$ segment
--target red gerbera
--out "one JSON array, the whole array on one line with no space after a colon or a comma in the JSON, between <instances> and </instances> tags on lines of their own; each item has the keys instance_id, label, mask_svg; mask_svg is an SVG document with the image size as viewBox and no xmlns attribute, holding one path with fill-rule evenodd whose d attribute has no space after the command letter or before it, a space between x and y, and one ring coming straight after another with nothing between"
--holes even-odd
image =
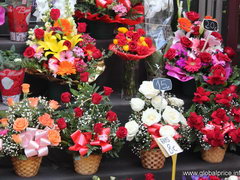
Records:
<instances>
[{"instance_id":1,"label":"red gerbera","mask_svg":"<svg viewBox=\"0 0 240 180\"><path fill-rule=\"evenodd\" d=\"M187 61L185 61L186 64L184 68L189 72L196 72L202 67L200 58L198 58L194 59L189 57Z\"/></svg>"}]
</instances>

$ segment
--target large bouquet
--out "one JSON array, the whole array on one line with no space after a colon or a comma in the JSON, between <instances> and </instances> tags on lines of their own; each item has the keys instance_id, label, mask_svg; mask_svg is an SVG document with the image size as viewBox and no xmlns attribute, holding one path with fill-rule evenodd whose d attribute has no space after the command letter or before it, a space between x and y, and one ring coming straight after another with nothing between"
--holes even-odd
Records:
<instances>
[{"instance_id":1,"label":"large bouquet","mask_svg":"<svg viewBox=\"0 0 240 180\"><path fill-rule=\"evenodd\" d=\"M94 1L88 0L80 0L78 4L77 5L77 9L75 13L75 17L78 19L85 18L89 20L96 21L102 21L106 23L118 23L130 25L134 25L142 23L144 19L143 17L144 13L144 8L142 4L141 5L142 0L133 1L129 0L98 0Z\"/></svg>"},{"instance_id":2,"label":"large bouquet","mask_svg":"<svg viewBox=\"0 0 240 180\"><path fill-rule=\"evenodd\" d=\"M29 31L29 39L26 44L30 45L25 49L24 54L25 57L29 58L29 60L25 62L25 65L28 69L37 71L39 73L46 75L51 75L55 77L60 77L66 80L80 82L92 82L103 72L105 67L103 59L105 58L104 52L101 52L96 46L96 41L87 34L84 34L86 27L86 23L79 23L77 28L72 17L61 18L63 12L58 9L51 9L43 18L45 25L44 27L36 27Z\"/></svg>"},{"instance_id":3,"label":"large bouquet","mask_svg":"<svg viewBox=\"0 0 240 180\"><path fill-rule=\"evenodd\" d=\"M233 56L233 52L231 48L222 49L222 36L217 32L213 32L203 29L203 22L199 20L200 16L198 13L192 11L184 13L184 17L178 17L178 29L175 33L172 44L169 49L165 55L166 63L165 67L168 75L173 77L179 80L184 82L195 78L199 82L206 82L211 85L220 85L225 83L231 74L232 69L230 68L231 58ZM216 22L216 20L209 16L207 16L203 19L210 19Z\"/></svg>"},{"instance_id":4,"label":"large bouquet","mask_svg":"<svg viewBox=\"0 0 240 180\"><path fill-rule=\"evenodd\" d=\"M123 141L127 134L127 130L123 127L119 127L119 122L117 116L115 112L111 111L111 108L108 96L113 92L111 88L105 86L103 92L97 92L97 88L88 84L78 85L78 90L71 90L72 94L66 92L61 95L61 99L65 106L64 110L59 112L59 118L57 121L59 126L61 130L62 138L62 145L72 152L76 157L83 156L88 156L94 154L99 154L106 153L112 156L117 156L117 154L120 150L124 142Z\"/></svg>"}]
</instances>

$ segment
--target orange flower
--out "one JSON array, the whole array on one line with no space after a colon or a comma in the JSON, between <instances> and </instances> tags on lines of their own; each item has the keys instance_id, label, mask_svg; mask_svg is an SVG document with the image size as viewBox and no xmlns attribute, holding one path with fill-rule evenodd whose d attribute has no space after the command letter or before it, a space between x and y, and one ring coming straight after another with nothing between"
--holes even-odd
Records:
<instances>
[{"instance_id":1,"label":"orange flower","mask_svg":"<svg viewBox=\"0 0 240 180\"><path fill-rule=\"evenodd\" d=\"M76 74L76 70L73 64L67 61L61 61L59 65L57 74L60 75L67 75Z\"/></svg>"},{"instance_id":2,"label":"orange flower","mask_svg":"<svg viewBox=\"0 0 240 180\"><path fill-rule=\"evenodd\" d=\"M205 16L204 19L209 19L214 21L218 21L215 19L211 16Z\"/></svg>"},{"instance_id":3,"label":"orange flower","mask_svg":"<svg viewBox=\"0 0 240 180\"><path fill-rule=\"evenodd\" d=\"M7 98L7 102L8 106L14 106L15 103L13 99L11 98Z\"/></svg>"},{"instance_id":4,"label":"orange flower","mask_svg":"<svg viewBox=\"0 0 240 180\"><path fill-rule=\"evenodd\" d=\"M24 130L28 127L29 123L27 119L25 118L18 118L14 121L13 128L15 131L23 131Z\"/></svg>"},{"instance_id":5,"label":"orange flower","mask_svg":"<svg viewBox=\"0 0 240 180\"><path fill-rule=\"evenodd\" d=\"M68 36L69 35L72 33L73 25L66 19L58 19L58 20L54 22L54 27L60 27L64 33L64 34Z\"/></svg>"},{"instance_id":6,"label":"orange flower","mask_svg":"<svg viewBox=\"0 0 240 180\"><path fill-rule=\"evenodd\" d=\"M50 142L51 142L53 146L58 146L61 141L61 139L59 131L55 130L48 130L48 138Z\"/></svg>"},{"instance_id":7,"label":"orange flower","mask_svg":"<svg viewBox=\"0 0 240 180\"><path fill-rule=\"evenodd\" d=\"M26 83L22 84L22 92L25 94L29 93L29 91L30 85Z\"/></svg>"},{"instance_id":8,"label":"orange flower","mask_svg":"<svg viewBox=\"0 0 240 180\"><path fill-rule=\"evenodd\" d=\"M191 25L192 27L191 21L186 18L180 18L178 19L179 27L179 28L186 31L187 32L191 31Z\"/></svg>"},{"instance_id":9,"label":"orange flower","mask_svg":"<svg viewBox=\"0 0 240 180\"><path fill-rule=\"evenodd\" d=\"M39 99L38 97L34 98L28 98L28 100L30 107L35 107L33 108L37 107Z\"/></svg>"},{"instance_id":10,"label":"orange flower","mask_svg":"<svg viewBox=\"0 0 240 180\"><path fill-rule=\"evenodd\" d=\"M44 126L47 126L52 127L54 123L54 121L49 114L45 113L45 114L39 117L38 119L40 123Z\"/></svg>"},{"instance_id":11,"label":"orange flower","mask_svg":"<svg viewBox=\"0 0 240 180\"><path fill-rule=\"evenodd\" d=\"M8 126L8 119L6 118L2 118L1 120L0 118L0 122L4 128L5 127Z\"/></svg>"},{"instance_id":12,"label":"orange flower","mask_svg":"<svg viewBox=\"0 0 240 180\"><path fill-rule=\"evenodd\" d=\"M12 134L12 136L11 136L13 141L18 144L20 144L22 140L20 135L18 134Z\"/></svg>"},{"instance_id":13,"label":"orange flower","mask_svg":"<svg viewBox=\"0 0 240 180\"><path fill-rule=\"evenodd\" d=\"M58 109L60 106L57 101L53 100L50 100L49 103L49 107L54 110Z\"/></svg>"}]
</instances>

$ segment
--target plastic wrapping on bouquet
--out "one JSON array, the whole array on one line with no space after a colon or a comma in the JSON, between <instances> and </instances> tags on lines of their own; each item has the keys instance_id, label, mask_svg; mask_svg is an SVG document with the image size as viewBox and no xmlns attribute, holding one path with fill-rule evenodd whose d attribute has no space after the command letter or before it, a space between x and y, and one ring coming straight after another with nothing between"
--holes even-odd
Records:
<instances>
[{"instance_id":1,"label":"plastic wrapping on bouquet","mask_svg":"<svg viewBox=\"0 0 240 180\"><path fill-rule=\"evenodd\" d=\"M32 6L27 6L21 5L14 7L13 5L9 5L7 9L8 20L10 32L10 40L15 41L25 41L27 40L27 36L28 28L31 12L31 10Z\"/></svg>"},{"instance_id":2,"label":"plastic wrapping on bouquet","mask_svg":"<svg viewBox=\"0 0 240 180\"><path fill-rule=\"evenodd\" d=\"M0 71L0 88L2 96L2 100L4 104L7 104L7 99L9 98L11 98L15 101L13 102L18 102L20 97L21 91L21 86L23 82L25 73L25 69L15 70L5 69L2 71Z\"/></svg>"}]
</instances>

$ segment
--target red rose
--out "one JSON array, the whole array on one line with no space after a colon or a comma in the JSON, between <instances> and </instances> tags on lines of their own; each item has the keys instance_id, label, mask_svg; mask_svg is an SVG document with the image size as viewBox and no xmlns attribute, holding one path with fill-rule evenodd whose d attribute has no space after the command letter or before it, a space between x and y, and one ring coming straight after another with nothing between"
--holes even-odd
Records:
<instances>
[{"instance_id":1,"label":"red rose","mask_svg":"<svg viewBox=\"0 0 240 180\"><path fill-rule=\"evenodd\" d=\"M196 36L200 35L200 31L199 33L200 27L198 26L193 26L192 29L194 31L191 33L195 36Z\"/></svg>"},{"instance_id":2,"label":"red rose","mask_svg":"<svg viewBox=\"0 0 240 180\"><path fill-rule=\"evenodd\" d=\"M216 94L215 98L214 99L215 102L221 104L222 104L226 106L230 106L230 102L232 101L232 97L228 95L230 94L223 92L222 93Z\"/></svg>"},{"instance_id":3,"label":"red rose","mask_svg":"<svg viewBox=\"0 0 240 180\"><path fill-rule=\"evenodd\" d=\"M149 52L149 48L145 46L139 46L137 49L137 54L141 56L142 55L147 55Z\"/></svg>"},{"instance_id":4,"label":"red rose","mask_svg":"<svg viewBox=\"0 0 240 180\"><path fill-rule=\"evenodd\" d=\"M198 47L201 51L202 50L205 44L205 41L204 40L200 40L199 45L198 43ZM205 48L206 49L209 47L209 43L208 42Z\"/></svg>"},{"instance_id":5,"label":"red rose","mask_svg":"<svg viewBox=\"0 0 240 180\"><path fill-rule=\"evenodd\" d=\"M232 116L233 114L234 119L236 122L240 122L240 107L236 108L238 107L234 107L231 111Z\"/></svg>"},{"instance_id":6,"label":"red rose","mask_svg":"<svg viewBox=\"0 0 240 180\"><path fill-rule=\"evenodd\" d=\"M83 116L83 110L79 107L75 107L77 108L74 108L75 117L77 117L78 118Z\"/></svg>"},{"instance_id":7,"label":"red rose","mask_svg":"<svg viewBox=\"0 0 240 180\"><path fill-rule=\"evenodd\" d=\"M201 52L199 55L199 59L200 58L202 62L207 63L211 63L212 61L212 55L209 53L205 52Z\"/></svg>"},{"instance_id":8,"label":"red rose","mask_svg":"<svg viewBox=\"0 0 240 180\"><path fill-rule=\"evenodd\" d=\"M103 124L101 123L96 123L94 126L94 132L100 134L102 132L103 128Z\"/></svg>"},{"instance_id":9,"label":"red rose","mask_svg":"<svg viewBox=\"0 0 240 180\"><path fill-rule=\"evenodd\" d=\"M226 47L225 46L224 51L228 56L228 57L233 58L236 54L237 53L233 50L234 49L230 47Z\"/></svg>"},{"instance_id":10,"label":"red rose","mask_svg":"<svg viewBox=\"0 0 240 180\"><path fill-rule=\"evenodd\" d=\"M109 87L104 86L103 89L104 87L104 95L107 96L111 95L113 93L113 89Z\"/></svg>"},{"instance_id":11,"label":"red rose","mask_svg":"<svg viewBox=\"0 0 240 180\"><path fill-rule=\"evenodd\" d=\"M203 118L202 116L196 114L196 112L190 112L190 115L187 120L188 125L192 128L194 128L198 130L200 130L204 127Z\"/></svg>"},{"instance_id":12,"label":"red rose","mask_svg":"<svg viewBox=\"0 0 240 180\"><path fill-rule=\"evenodd\" d=\"M233 142L234 143L238 144L239 142L240 144L240 128L236 129L235 129L229 132L229 135Z\"/></svg>"},{"instance_id":13,"label":"red rose","mask_svg":"<svg viewBox=\"0 0 240 180\"><path fill-rule=\"evenodd\" d=\"M169 49L168 50L164 56L166 58L170 60L174 59L176 55L176 50L171 48Z\"/></svg>"},{"instance_id":14,"label":"red rose","mask_svg":"<svg viewBox=\"0 0 240 180\"><path fill-rule=\"evenodd\" d=\"M180 41L183 46L187 48L191 48L193 44L191 40L188 39L190 38L188 38L184 36L184 37L181 38Z\"/></svg>"},{"instance_id":15,"label":"red rose","mask_svg":"<svg viewBox=\"0 0 240 180\"><path fill-rule=\"evenodd\" d=\"M206 90L202 87L198 87L195 93L194 94L193 102L201 104L205 102L209 102L210 100L209 95L210 97L211 92L209 91L204 91Z\"/></svg>"},{"instance_id":16,"label":"red rose","mask_svg":"<svg viewBox=\"0 0 240 180\"><path fill-rule=\"evenodd\" d=\"M155 174L150 173L146 173L145 176L145 180L155 180L154 175Z\"/></svg>"},{"instance_id":17,"label":"red rose","mask_svg":"<svg viewBox=\"0 0 240 180\"><path fill-rule=\"evenodd\" d=\"M60 130L64 129L68 126L67 125L64 118L60 118L56 121L58 126Z\"/></svg>"},{"instance_id":18,"label":"red rose","mask_svg":"<svg viewBox=\"0 0 240 180\"><path fill-rule=\"evenodd\" d=\"M145 35L145 30L140 28L141 29L137 29L137 33L141 36Z\"/></svg>"},{"instance_id":19,"label":"red rose","mask_svg":"<svg viewBox=\"0 0 240 180\"><path fill-rule=\"evenodd\" d=\"M219 53L218 52L216 56L219 61L223 61L230 62L231 60L228 56L220 52Z\"/></svg>"},{"instance_id":20,"label":"red rose","mask_svg":"<svg viewBox=\"0 0 240 180\"><path fill-rule=\"evenodd\" d=\"M222 41L223 40L221 34L217 32L212 32L211 35L215 37L217 39Z\"/></svg>"},{"instance_id":21,"label":"red rose","mask_svg":"<svg viewBox=\"0 0 240 180\"><path fill-rule=\"evenodd\" d=\"M136 41L133 41L129 42L128 46L129 44L129 50L133 52L135 52L137 50L138 46L137 42Z\"/></svg>"},{"instance_id":22,"label":"red rose","mask_svg":"<svg viewBox=\"0 0 240 180\"><path fill-rule=\"evenodd\" d=\"M192 21L197 21L200 17L200 16L197 12L191 11L187 12L186 11L187 18Z\"/></svg>"},{"instance_id":23,"label":"red rose","mask_svg":"<svg viewBox=\"0 0 240 180\"><path fill-rule=\"evenodd\" d=\"M115 38L119 40L120 39L126 39L125 34L123 33L118 33Z\"/></svg>"},{"instance_id":24,"label":"red rose","mask_svg":"<svg viewBox=\"0 0 240 180\"><path fill-rule=\"evenodd\" d=\"M77 29L79 33L85 33L86 32L87 24L85 23L78 23L78 25Z\"/></svg>"},{"instance_id":25,"label":"red rose","mask_svg":"<svg viewBox=\"0 0 240 180\"><path fill-rule=\"evenodd\" d=\"M127 44L128 43L126 38L124 37L125 38L118 39L118 44L119 46L123 46Z\"/></svg>"},{"instance_id":26,"label":"red rose","mask_svg":"<svg viewBox=\"0 0 240 180\"><path fill-rule=\"evenodd\" d=\"M92 103L95 104L100 104L100 103L102 100L102 96L100 94L96 93L95 92L92 96Z\"/></svg>"},{"instance_id":27,"label":"red rose","mask_svg":"<svg viewBox=\"0 0 240 180\"><path fill-rule=\"evenodd\" d=\"M65 92L61 94L61 101L64 103L69 103L71 99L71 94L69 92Z\"/></svg>"},{"instance_id":28,"label":"red rose","mask_svg":"<svg viewBox=\"0 0 240 180\"><path fill-rule=\"evenodd\" d=\"M67 40L65 40L63 44L64 45L67 47L69 48L67 49L71 49L71 42Z\"/></svg>"},{"instance_id":29,"label":"red rose","mask_svg":"<svg viewBox=\"0 0 240 180\"><path fill-rule=\"evenodd\" d=\"M134 41L138 41L138 40L141 36L139 33L135 32L134 34L133 32L132 39Z\"/></svg>"},{"instance_id":30,"label":"red rose","mask_svg":"<svg viewBox=\"0 0 240 180\"><path fill-rule=\"evenodd\" d=\"M146 36L145 41L149 48L151 48L153 44L153 42L151 38L147 37Z\"/></svg>"},{"instance_id":31,"label":"red rose","mask_svg":"<svg viewBox=\"0 0 240 180\"><path fill-rule=\"evenodd\" d=\"M220 108L219 108L211 114L211 118L213 119L212 121L216 124L220 125L220 124L228 121L229 119L229 117L227 115L225 110Z\"/></svg>"},{"instance_id":32,"label":"red rose","mask_svg":"<svg viewBox=\"0 0 240 180\"><path fill-rule=\"evenodd\" d=\"M38 39L42 39L44 36L44 31L45 30L41 29L38 28L34 30L35 37Z\"/></svg>"},{"instance_id":33,"label":"red rose","mask_svg":"<svg viewBox=\"0 0 240 180\"><path fill-rule=\"evenodd\" d=\"M210 130L206 130L202 132L202 133L206 135L206 142L210 144L211 146L215 147L219 147L224 145L224 137L223 133L219 128L215 127L214 129Z\"/></svg>"},{"instance_id":34,"label":"red rose","mask_svg":"<svg viewBox=\"0 0 240 180\"><path fill-rule=\"evenodd\" d=\"M60 17L60 10L58 9L51 9L50 14L51 19L55 21Z\"/></svg>"},{"instance_id":35,"label":"red rose","mask_svg":"<svg viewBox=\"0 0 240 180\"><path fill-rule=\"evenodd\" d=\"M215 65L217 66L213 66L211 69L211 71L212 75L208 77L207 83L211 84L212 85L221 85L222 83L222 86L225 82L227 78L226 77L226 70L220 65Z\"/></svg>"},{"instance_id":36,"label":"red rose","mask_svg":"<svg viewBox=\"0 0 240 180\"><path fill-rule=\"evenodd\" d=\"M116 136L121 139L125 138L127 136L127 132L128 133L126 128L124 127L119 127L116 133Z\"/></svg>"},{"instance_id":37,"label":"red rose","mask_svg":"<svg viewBox=\"0 0 240 180\"><path fill-rule=\"evenodd\" d=\"M82 72L84 73L80 73L80 81L83 82L88 82L90 73L88 72Z\"/></svg>"},{"instance_id":38,"label":"red rose","mask_svg":"<svg viewBox=\"0 0 240 180\"><path fill-rule=\"evenodd\" d=\"M110 110L111 111L108 111L106 115L106 119L111 122L118 120L117 119L117 114L114 112Z\"/></svg>"},{"instance_id":39,"label":"red rose","mask_svg":"<svg viewBox=\"0 0 240 180\"><path fill-rule=\"evenodd\" d=\"M30 47L27 47L24 52L24 54L23 52L24 57L29 58L33 58L36 52L35 52L34 48Z\"/></svg>"},{"instance_id":40,"label":"red rose","mask_svg":"<svg viewBox=\"0 0 240 180\"><path fill-rule=\"evenodd\" d=\"M57 31L61 31L62 33L62 28L60 27L51 27L50 30L55 32L53 32L53 35L56 34Z\"/></svg>"},{"instance_id":41,"label":"red rose","mask_svg":"<svg viewBox=\"0 0 240 180\"><path fill-rule=\"evenodd\" d=\"M94 50L92 55L94 59L98 59L102 57L102 52L98 49L96 47L95 52Z\"/></svg>"},{"instance_id":42,"label":"red rose","mask_svg":"<svg viewBox=\"0 0 240 180\"><path fill-rule=\"evenodd\" d=\"M134 34L132 30L131 32L130 30L126 32L126 36L129 38L132 38L133 34Z\"/></svg>"}]
</instances>

